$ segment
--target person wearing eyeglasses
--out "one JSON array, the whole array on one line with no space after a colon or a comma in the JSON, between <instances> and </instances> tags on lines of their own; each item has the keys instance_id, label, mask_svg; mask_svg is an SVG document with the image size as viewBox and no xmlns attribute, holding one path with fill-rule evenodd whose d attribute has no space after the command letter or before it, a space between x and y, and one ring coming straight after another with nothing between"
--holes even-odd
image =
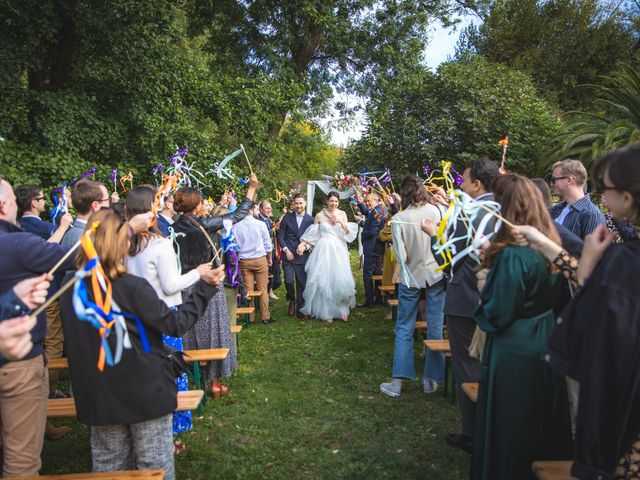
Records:
<instances>
[{"instance_id":1,"label":"person wearing eyeglasses","mask_svg":"<svg viewBox=\"0 0 640 480\"><path fill-rule=\"evenodd\" d=\"M542 360L558 372L576 381L580 384L571 476L580 479L636 479L640 470L640 377L637 367L640 351L640 278L637 273L640 268L640 144L632 144L613 151L596 161L591 170L591 176L615 219L626 222L635 232L635 236L620 244L613 243L614 235L599 225L586 239L580 260L573 258L557 244L530 226L519 226L514 229L514 236L520 245L530 246L544 254L576 288L576 294L557 320Z\"/></svg>"},{"instance_id":2,"label":"person wearing eyeglasses","mask_svg":"<svg viewBox=\"0 0 640 480\"><path fill-rule=\"evenodd\" d=\"M110 200L108 191L103 183L86 179L82 179L73 186L71 197L77 216L74 220L72 226L65 234L61 242L62 245L71 246L75 245L84 232L89 216L104 207L109 207Z\"/></svg>"},{"instance_id":3,"label":"person wearing eyeglasses","mask_svg":"<svg viewBox=\"0 0 640 480\"><path fill-rule=\"evenodd\" d=\"M3 477L37 475L41 465L40 456L45 432L47 403L49 390L44 343L47 330L48 313L42 312L30 332L33 346L20 361L12 361L0 355L0 407L2 411ZM14 287L21 281L50 271L67 253L68 248L49 242L19 227L17 220L18 207L12 185L0 175L0 258L0 291L3 292ZM60 272L73 267L73 259L69 258L60 267ZM49 433L55 436L61 435L61 430L53 429ZM20 412L15 414L4 412Z\"/></svg>"},{"instance_id":4,"label":"person wearing eyeglasses","mask_svg":"<svg viewBox=\"0 0 640 480\"><path fill-rule=\"evenodd\" d=\"M602 212L592 201L589 194L585 192L585 185L587 177L587 171L583 164L578 160L567 159L553 164L551 182L556 193L564 200L548 209L554 221L564 226L583 240L589 234L594 231L598 224L606 224L606 220Z\"/></svg>"},{"instance_id":5,"label":"person wearing eyeglasses","mask_svg":"<svg viewBox=\"0 0 640 480\"><path fill-rule=\"evenodd\" d=\"M59 243L63 236L69 228L72 221L72 217L66 213L60 217L59 224L57 228L53 223L40 219L46 208L46 198L41 187L31 184L26 184L16 188L15 192L19 213L21 212L20 225L23 230L37 235L51 243Z\"/></svg>"}]
</instances>

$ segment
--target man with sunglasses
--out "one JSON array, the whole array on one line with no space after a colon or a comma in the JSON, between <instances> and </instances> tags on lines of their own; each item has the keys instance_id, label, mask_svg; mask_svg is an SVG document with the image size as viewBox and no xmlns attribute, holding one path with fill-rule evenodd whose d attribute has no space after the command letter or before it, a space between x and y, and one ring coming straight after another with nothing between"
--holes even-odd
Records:
<instances>
[{"instance_id":1,"label":"man with sunglasses","mask_svg":"<svg viewBox=\"0 0 640 480\"><path fill-rule=\"evenodd\" d=\"M63 236L69 228L73 219L67 212L59 218L59 226L56 228L54 224L50 222L42 220L41 217L45 210L46 204L46 198L41 187L31 184L27 184L16 188L15 194L19 212L21 212L20 225L23 230L37 235L51 243L59 243Z\"/></svg>"},{"instance_id":2,"label":"man with sunglasses","mask_svg":"<svg viewBox=\"0 0 640 480\"><path fill-rule=\"evenodd\" d=\"M589 194L585 191L587 172L583 164L578 160L567 159L553 164L551 182L556 193L564 200L550 208L549 212L554 220L578 236L582 240L595 229L598 224L606 224L605 217L598 207L591 200Z\"/></svg>"}]
</instances>

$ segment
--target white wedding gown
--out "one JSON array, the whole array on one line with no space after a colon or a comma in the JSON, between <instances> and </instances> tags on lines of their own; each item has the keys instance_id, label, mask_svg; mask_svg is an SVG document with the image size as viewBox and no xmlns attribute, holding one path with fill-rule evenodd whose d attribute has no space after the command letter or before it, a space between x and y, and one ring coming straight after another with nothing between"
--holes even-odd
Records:
<instances>
[{"instance_id":1,"label":"white wedding gown","mask_svg":"<svg viewBox=\"0 0 640 480\"><path fill-rule=\"evenodd\" d=\"M345 235L343 228L339 224L333 225L325 222L321 222L308 228L301 239L314 246L305 265L307 276L306 286L304 292L304 306L300 312L304 314L322 320L345 318L349 315L350 309L355 307L355 283L351 270L350 261L347 244L356 238L358 229L356 223L348 223L350 233Z\"/></svg>"}]
</instances>

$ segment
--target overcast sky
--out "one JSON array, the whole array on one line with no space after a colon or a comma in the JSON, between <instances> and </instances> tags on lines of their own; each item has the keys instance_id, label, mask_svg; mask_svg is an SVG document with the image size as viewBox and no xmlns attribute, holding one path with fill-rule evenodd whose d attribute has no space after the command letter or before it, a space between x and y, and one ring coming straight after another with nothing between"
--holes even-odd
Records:
<instances>
[{"instance_id":1,"label":"overcast sky","mask_svg":"<svg viewBox=\"0 0 640 480\"><path fill-rule=\"evenodd\" d=\"M471 17L464 17L454 30L451 28L445 28L439 23L434 27L429 45L425 53L425 62L433 71L441 63L454 54L457 41L462 29L470 23L472 19ZM359 138L364 127L364 113L357 118L356 124L350 126L347 132L338 128L330 127L332 142L337 145L346 146L349 141ZM362 100L354 97L343 97L339 100L353 104ZM324 125L329 125L337 119L334 117L325 119L322 123Z\"/></svg>"}]
</instances>

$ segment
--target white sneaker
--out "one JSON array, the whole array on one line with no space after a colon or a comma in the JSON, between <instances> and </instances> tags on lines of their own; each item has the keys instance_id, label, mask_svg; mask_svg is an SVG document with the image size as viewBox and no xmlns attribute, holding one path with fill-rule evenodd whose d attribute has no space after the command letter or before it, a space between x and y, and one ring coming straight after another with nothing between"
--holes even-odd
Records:
<instances>
[{"instance_id":1,"label":"white sneaker","mask_svg":"<svg viewBox=\"0 0 640 480\"><path fill-rule=\"evenodd\" d=\"M279 297L272 291L269 292L269 296L271 299L278 300L279 300Z\"/></svg>"},{"instance_id":2,"label":"white sneaker","mask_svg":"<svg viewBox=\"0 0 640 480\"><path fill-rule=\"evenodd\" d=\"M398 398L400 395L401 391L401 387L397 387L393 382L388 382L390 383L384 383L380 384L380 391L385 394L393 398Z\"/></svg>"},{"instance_id":3,"label":"white sneaker","mask_svg":"<svg viewBox=\"0 0 640 480\"><path fill-rule=\"evenodd\" d=\"M423 389L425 394L428 395L433 393L437 391L438 385L436 381L432 379L428 379L427 381L423 383Z\"/></svg>"}]
</instances>

